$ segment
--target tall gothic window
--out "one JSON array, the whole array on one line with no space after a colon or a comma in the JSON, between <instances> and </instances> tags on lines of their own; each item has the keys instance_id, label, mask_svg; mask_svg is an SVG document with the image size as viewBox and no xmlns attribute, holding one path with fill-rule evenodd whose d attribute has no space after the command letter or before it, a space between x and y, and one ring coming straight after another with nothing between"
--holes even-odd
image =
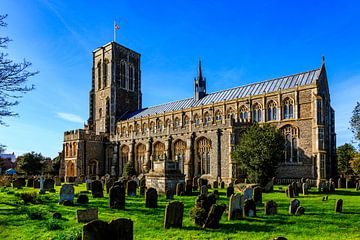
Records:
<instances>
[{"instance_id":1,"label":"tall gothic window","mask_svg":"<svg viewBox=\"0 0 360 240\"><path fill-rule=\"evenodd\" d=\"M134 90L134 74L135 76L134 72L134 68L133 66L129 66L129 90L132 91Z\"/></svg>"},{"instance_id":2,"label":"tall gothic window","mask_svg":"<svg viewBox=\"0 0 360 240\"><path fill-rule=\"evenodd\" d=\"M66 166L66 176L75 176L75 165L72 161L68 161L68 162Z\"/></svg>"},{"instance_id":3,"label":"tall gothic window","mask_svg":"<svg viewBox=\"0 0 360 240\"><path fill-rule=\"evenodd\" d=\"M151 133L154 133L155 131L155 123L152 121L151 120L149 127Z\"/></svg>"},{"instance_id":4,"label":"tall gothic window","mask_svg":"<svg viewBox=\"0 0 360 240\"><path fill-rule=\"evenodd\" d=\"M317 99L317 123L319 124L323 124L323 103L322 99Z\"/></svg>"},{"instance_id":5,"label":"tall gothic window","mask_svg":"<svg viewBox=\"0 0 360 240\"><path fill-rule=\"evenodd\" d=\"M175 142L174 147L174 160L178 162L179 168L182 174L184 171L184 162L185 158L186 144L184 141L180 140L179 140Z\"/></svg>"},{"instance_id":6,"label":"tall gothic window","mask_svg":"<svg viewBox=\"0 0 360 240\"><path fill-rule=\"evenodd\" d=\"M290 98L286 98L283 102L283 113L284 119L292 119L294 115L293 116L293 111L294 101Z\"/></svg>"},{"instance_id":7,"label":"tall gothic window","mask_svg":"<svg viewBox=\"0 0 360 240\"><path fill-rule=\"evenodd\" d=\"M199 126L200 124L200 118L198 114L195 114L194 119L195 126Z\"/></svg>"},{"instance_id":8,"label":"tall gothic window","mask_svg":"<svg viewBox=\"0 0 360 240\"><path fill-rule=\"evenodd\" d=\"M286 141L285 150L285 161L289 163L294 163L298 162L298 145L297 140L298 142L298 136L297 129L289 125L286 125L286 126L282 128L282 132L285 137Z\"/></svg>"},{"instance_id":9,"label":"tall gothic window","mask_svg":"<svg viewBox=\"0 0 360 240\"><path fill-rule=\"evenodd\" d=\"M267 120L270 121L276 120L276 113L277 111L276 106L276 102L272 101L271 100L268 104L268 110L267 108L268 112L267 110L268 115Z\"/></svg>"},{"instance_id":10,"label":"tall gothic window","mask_svg":"<svg viewBox=\"0 0 360 240\"><path fill-rule=\"evenodd\" d=\"M242 120L247 120L248 118L248 111L247 107L243 105L243 106L240 107L239 119L240 118Z\"/></svg>"},{"instance_id":11,"label":"tall gothic window","mask_svg":"<svg viewBox=\"0 0 360 240\"><path fill-rule=\"evenodd\" d=\"M188 115L185 115L184 118L184 124L183 124L185 127L188 126L188 125L190 121L190 119Z\"/></svg>"},{"instance_id":12,"label":"tall gothic window","mask_svg":"<svg viewBox=\"0 0 360 240\"><path fill-rule=\"evenodd\" d=\"M104 80L103 78L104 82L104 87L105 87L107 86L108 76L109 60L107 59L105 59L104 64Z\"/></svg>"},{"instance_id":13,"label":"tall gothic window","mask_svg":"<svg viewBox=\"0 0 360 240\"><path fill-rule=\"evenodd\" d=\"M180 120L177 116L174 121L174 128L177 129L180 127Z\"/></svg>"},{"instance_id":14,"label":"tall gothic window","mask_svg":"<svg viewBox=\"0 0 360 240\"><path fill-rule=\"evenodd\" d=\"M154 160L163 160L165 157L165 145L163 143L159 142L157 142L154 146Z\"/></svg>"},{"instance_id":15,"label":"tall gothic window","mask_svg":"<svg viewBox=\"0 0 360 240\"><path fill-rule=\"evenodd\" d=\"M220 110L218 110L217 112L216 110L215 117L216 122L221 122L222 120L222 114Z\"/></svg>"},{"instance_id":16,"label":"tall gothic window","mask_svg":"<svg viewBox=\"0 0 360 240\"><path fill-rule=\"evenodd\" d=\"M324 145L324 130L323 128L319 128L318 131L318 143L319 147L318 145L319 150L323 150L325 146Z\"/></svg>"},{"instance_id":17,"label":"tall gothic window","mask_svg":"<svg viewBox=\"0 0 360 240\"><path fill-rule=\"evenodd\" d=\"M207 111L204 115L204 123L207 125L211 124L211 117L209 113Z\"/></svg>"},{"instance_id":18,"label":"tall gothic window","mask_svg":"<svg viewBox=\"0 0 360 240\"><path fill-rule=\"evenodd\" d=\"M170 119L166 119L165 123L165 127L168 128L170 127L171 123Z\"/></svg>"},{"instance_id":19,"label":"tall gothic window","mask_svg":"<svg viewBox=\"0 0 360 240\"><path fill-rule=\"evenodd\" d=\"M253 106L253 121L256 122L261 122L261 105L257 103L256 102Z\"/></svg>"},{"instance_id":20,"label":"tall gothic window","mask_svg":"<svg viewBox=\"0 0 360 240\"><path fill-rule=\"evenodd\" d=\"M157 122L156 129L158 133L161 133L163 130L163 122L161 120L157 120Z\"/></svg>"},{"instance_id":21,"label":"tall gothic window","mask_svg":"<svg viewBox=\"0 0 360 240\"><path fill-rule=\"evenodd\" d=\"M121 165L124 169L124 167L128 161L129 159L129 147L126 145L125 145L121 147L120 156Z\"/></svg>"},{"instance_id":22,"label":"tall gothic window","mask_svg":"<svg viewBox=\"0 0 360 240\"><path fill-rule=\"evenodd\" d=\"M136 122L134 130L135 134L139 134L140 129L140 125L137 123Z\"/></svg>"},{"instance_id":23,"label":"tall gothic window","mask_svg":"<svg viewBox=\"0 0 360 240\"><path fill-rule=\"evenodd\" d=\"M145 162L145 158L146 148L144 144L140 144L137 146L136 157L136 163L135 165L137 173L139 174L143 172L143 168L142 167Z\"/></svg>"},{"instance_id":24,"label":"tall gothic window","mask_svg":"<svg viewBox=\"0 0 360 240\"><path fill-rule=\"evenodd\" d=\"M210 174L210 155L211 145L211 141L206 138L201 138L197 143L197 147L196 151L197 155L197 165L198 175L209 174Z\"/></svg>"},{"instance_id":25,"label":"tall gothic window","mask_svg":"<svg viewBox=\"0 0 360 240\"><path fill-rule=\"evenodd\" d=\"M147 124L145 123L143 123L142 128L142 133L147 133Z\"/></svg>"},{"instance_id":26,"label":"tall gothic window","mask_svg":"<svg viewBox=\"0 0 360 240\"><path fill-rule=\"evenodd\" d=\"M99 61L97 65L97 70L98 70L97 74L98 80L98 88L100 91L101 87L101 74L102 76L101 69L101 61Z\"/></svg>"},{"instance_id":27,"label":"tall gothic window","mask_svg":"<svg viewBox=\"0 0 360 240\"><path fill-rule=\"evenodd\" d=\"M98 171L97 170L97 165L98 165L96 160L92 160L89 164L88 171L89 175L93 175L91 176L97 175Z\"/></svg>"},{"instance_id":28,"label":"tall gothic window","mask_svg":"<svg viewBox=\"0 0 360 240\"><path fill-rule=\"evenodd\" d=\"M235 118L234 114L234 110L231 108L229 108L227 114L227 118L230 119L234 119Z\"/></svg>"},{"instance_id":29,"label":"tall gothic window","mask_svg":"<svg viewBox=\"0 0 360 240\"><path fill-rule=\"evenodd\" d=\"M125 80L126 76L126 65L123 61L120 65L120 84L121 88L126 88Z\"/></svg>"}]
</instances>

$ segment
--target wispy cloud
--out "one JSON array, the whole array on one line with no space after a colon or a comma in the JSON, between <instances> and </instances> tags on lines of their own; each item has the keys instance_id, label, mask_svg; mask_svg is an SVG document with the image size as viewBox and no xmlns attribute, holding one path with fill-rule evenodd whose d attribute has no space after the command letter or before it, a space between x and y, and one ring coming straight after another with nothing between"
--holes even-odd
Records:
<instances>
[{"instance_id":1,"label":"wispy cloud","mask_svg":"<svg viewBox=\"0 0 360 240\"><path fill-rule=\"evenodd\" d=\"M56 112L57 116L63 119L71 122L80 123L84 123L85 121L79 116L74 114L61 112Z\"/></svg>"}]
</instances>

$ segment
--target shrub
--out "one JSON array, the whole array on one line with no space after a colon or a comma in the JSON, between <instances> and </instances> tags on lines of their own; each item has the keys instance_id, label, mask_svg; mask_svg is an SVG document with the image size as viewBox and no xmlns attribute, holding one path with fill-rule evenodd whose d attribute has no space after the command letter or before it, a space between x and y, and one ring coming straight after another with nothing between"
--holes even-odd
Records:
<instances>
[{"instance_id":1,"label":"shrub","mask_svg":"<svg viewBox=\"0 0 360 240\"><path fill-rule=\"evenodd\" d=\"M136 175L136 171L132 162L130 161L128 161L125 166L124 173L123 172L123 177L127 177L131 176Z\"/></svg>"},{"instance_id":2,"label":"shrub","mask_svg":"<svg viewBox=\"0 0 360 240\"><path fill-rule=\"evenodd\" d=\"M53 240L81 240L81 238L82 232L80 228L72 228L68 231L61 231L61 233Z\"/></svg>"},{"instance_id":3,"label":"shrub","mask_svg":"<svg viewBox=\"0 0 360 240\"><path fill-rule=\"evenodd\" d=\"M25 208L26 215L32 220L40 220L45 218L45 214L41 209L37 208Z\"/></svg>"},{"instance_id":4,"label":"shrub","mask_svg":"<svg viewBox=\"0 0 360 240\"><path fill-rule=\"evenodd\" d=\"M195 223L196 224L202 226L204 224L207 217L207 211L203 208L196 206L192 208L191 208L189 212L190 217Z\"/></svg>"},{"instance_id":5,"label":"shrub","mask_svg":"<svg viewBox=\"0 0 360 240\"><path fill-rule=\"evenodd\" d=\"M23 193L19 194L19 196L24 202L24 204L32 203L34 203L32 204L37 203L37 193L35 192L31 192L33 193Z\"/></svg>"},{"instance_id":6,"label":"shrub","mask_svg":"<svg viewBox=\"0 0 360 240\"><path fill-rule=\"evenodd\" d=\"M62 227L59 221L60 220L54 219L50 219L46 222L46 226L47 230L55 230L62 229Z\"/></svg>"}]
</instances>

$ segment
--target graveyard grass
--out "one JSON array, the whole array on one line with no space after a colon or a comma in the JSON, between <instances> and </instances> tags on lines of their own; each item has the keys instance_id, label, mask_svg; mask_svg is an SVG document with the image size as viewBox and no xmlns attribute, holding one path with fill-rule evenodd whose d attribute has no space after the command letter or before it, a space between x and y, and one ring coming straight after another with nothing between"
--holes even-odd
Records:
<instances>
[{"instance_id":1,"label":"graveyard grass","mask_svg":"<svg viewBox=\"0 0 360 240\"><path fill-rule=\"evenodd\" d=\"M163 229L165 207L167 202L164 195L160 195L157 209L146 209L143 196L126 197L126 210L113 210L109 208L109 198L105 191L104 198L93 199L90 192L89 197L89 204L69 207L58 204L60 187L56 187L56 193L49 193L39 196L43 204L24 204L16 194L24 192L37 192L39 189L27 188L19 189L7 188L0 188L0 239L76 239L76 236L81 236L83 223L76 223L75 211L79 209L98 207L99 211L99 219L107 221L121 217L130 218L134 223L134 239L264 239L268 240L278 236L283 236L290 240L295 239L360 239L360 192L348 189L337 189L335 193L329 195L328 201L322 202L323 194L316 193L314 187L308 196L301 195L297 198L305 208L305 214L301 216L292 216L287 213L290 199L285 196L285 186L275 186L275 192L263 194L263 202L274 199L278 204L278 214L273 216L265 216L263 206L257 206L257 217L240 220L228 221L225 213L220 222L220 229L203 229L195 225L189 217L189 209L194 206L196 196L174 196L174 200L180 200L185 204L183 224L183 229ZM44 219L38 220L30 220L25 213L28 208L44 212ZM53 222L51 219L54 212L62 213L62 219L54 222L60 224L61 230L49 230ZM334 213L335 201L340 198L344 200L343 213ZM220 202L228 203L225 190L219 189L220 195ZM85 190L85 183L75 187L75 194Z\"/></svg>"}]
</instances>

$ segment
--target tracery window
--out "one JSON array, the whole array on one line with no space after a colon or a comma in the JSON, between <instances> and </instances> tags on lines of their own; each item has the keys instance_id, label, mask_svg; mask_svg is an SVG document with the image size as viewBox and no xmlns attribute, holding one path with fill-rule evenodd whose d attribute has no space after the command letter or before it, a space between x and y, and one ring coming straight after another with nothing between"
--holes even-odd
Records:
<instances>
[{"instance_id":1,"label":"tracery window","mask_svg":"<svg viewBox=\"0 0 360 240\"><path fill-rule=\"evenodd\" d=\"M283 102L283 113L284 119L289 119L293 118L293 111L294 101L290 98L286 98Z\"/></svg>"},{"instance_id":2,"label":"tracery window","mask_svg":"<svg viewBox=\"0 0 360 240\"><path fill-rule=\"evenodd\" d=\"M180 127L180 120L177 116L174 121L174 128L176 129Z\"/></svg>"},{"instance_id":3,"label":"tracery window","mask_svg":"<svg viewBox=\"0 0 360 240\"><path fill-rule=\"evenodd\" d=\"M253 121L256 122L261 122L261 117L262 113L261 115L262 110L261 105L257 103L256 102L253 106Z\"/></svg>"},{"instance_id":4,"label":"tracery window","mask_svg":"<svg viewBox=\"0 0 360 240\"><path fill-rule=\"evenodd\" d=\"M128 161L129 159L129 147L126 145L125 145L121 147L120 156L121 165L124 169L124 167Z\"/></svg>"},{"instance_id":5,"label":"tracery window","mask_svg":"<svg viewBox=\"0 0 360 240\"><path fill-rule=\"evenodd\" d=\"M198 114L195 114L194 116L194 120L195 126L199 126L200 124L200 118Z\"/></svg>"},{"instance_id":6,"label":"tracery window","mask_svg":"<svg viewBox=\"0 0 360 240\"><path fill-rule=\"evenodd\" d=\"M155 131L155 124L152 120L150 123L149 129L151 133L154 133Z\"/></svg>"},{"instance_id":7,"label":"tracery window","mask_svg":"<svg viewBox=\"0 0 360 240\"><path fill-rule=\"evenodd\" d=\"M276 117L277 110L276 106L277 106L276 102L272 101L271 100L268 104L267 109L267 120L270 121L276 120L277 116Z\"/></svg>"},{"instance_id":8,"label":"tracery window","mask_svg":"<svg viewBox=\"0 0 360 240\"><path fill-rule=\"evenodd\" d=\"M198 175L209 174L210 174L210 158L211 142L209 139L205 138L201 138L197 143L197 147L196 151L197 155L197 165Z\"/></svg>"},{"instance_id":9,"label":"tracery window","mask_svg":"<svg viewBox=\"0 0 360 240\"><path fill-rule=\"evenodd\" d=\"M165 157L165 145L163 143L159 142L157 142L154 146L154 160L163 160Z\"/></svg>"},{"instance_id":10,"label":"tracery window","mask_svg":"<svg viewBox=\"0 0 360 240\"><path fill-rule=\"evenodd\" d=\"M157 123L156 128L157 132L162 132L163 130L163 122L161 120L157 120Z\"/></svg>"},{"instance_id":11,"label":"tracery window","mask_svg":"<svg viewBox=\"0 0 360 240\"><path fill-rule=\"evenodd\" d=\"M204 124L207 125L211 124L211 115L207 112L205 112L204 117Z\"/></svg>"},{"instance_id":12,"label":"tracery window","mask_svg":"<svg viewBox=\"0 0 360 240\"><path fill-rule=\"evenodd\" d=\"M243 105L243 106L240 107L240 109L239 118L243 120L247 120L248 118L248 111L247 107Z\"/></svg>"},{"instance_id":13,"label":"tracery window","mask_svg":"<svg viewBox=\"0 0 360 240\"><path fill-rule=\"evenodd\" d=\"M88 171L89 175L97 175L97 165L98 165L96 160L92 160L89 164Z\"/></svg>"},{"instance_id":14,"label":"tracery window","mask_svg":"<svg viewBox=\"0 0 360 240\"><path fill-rule=\"evenodd\" d=\"M137 173L139 174L143 172L143 168L142 167L145 162L145 160L146 146L144 144L140 144L137 146L136 157L136 163L135 165Z\"/></svg>"},{"instance_id":15,"label":"tracery window","mask_svg":"<svg viewBox=\"0 0 360 240\"><path fill-rule=\"evenodd\" d=\"M230 119L234 119L235 117L234 110L231 108L229 108L227 114L227 118Z\"/></svg>"},{"instance_id":16,"label":"tracery window","mask_svg":"<svg viewBox=\"0 0 360 240\"><path fill-rule=\"evenodd\" d=\"M218 110L217 112L216 110L215 117L216 122L221 122L222 120L222 114L220 110Z\"/></svg>"},{"instance_id":17,"label":"tracery window","mask_svg":"<svg viewBox=\"0 0 360 240\"><path fill-rule=\"evenodd\" d=\"M142 127L142 131L143 133L147 133L147 124L145 123L143 123Z\"/></svg>"},{"instance_id":18,"label":"tracery window","mask_svg":"<svg viewBox=\"0 0 360 240\"><path fill-rule=\"evenodd\" d=\"M101 74L102 76L101 69L101 61L99 61L97 65L97 67L98 73L97 71L98 79L98 88L100 91L101 87Z\"/></svg>"},{"instance_id":19,"label":"tracery window","mask_svg":"<svg viewBox=\"0 0 360 240\"><path fill-rule=\"evenodd\" d=\"M286 125L286 126L282 128L282 132L285 137L286 141L285 146L285 161L290 163L294 163L298 162L298 134L297 129L293 127L290 125Z\"/></svg>"},{"instance_id":20,"label":"tracery window","mask_svg":"<svg viewBox=\"0 0 360 240\"><path fill-rule=\"evenodd\" d=\"M182 174L184 171L184 162L185 158L186 144L184 141L180 140L179 140L175 142L174 147L174 157L175 161L177 161L179 165L179 168Z\"/></svg>"}]
</instances>

